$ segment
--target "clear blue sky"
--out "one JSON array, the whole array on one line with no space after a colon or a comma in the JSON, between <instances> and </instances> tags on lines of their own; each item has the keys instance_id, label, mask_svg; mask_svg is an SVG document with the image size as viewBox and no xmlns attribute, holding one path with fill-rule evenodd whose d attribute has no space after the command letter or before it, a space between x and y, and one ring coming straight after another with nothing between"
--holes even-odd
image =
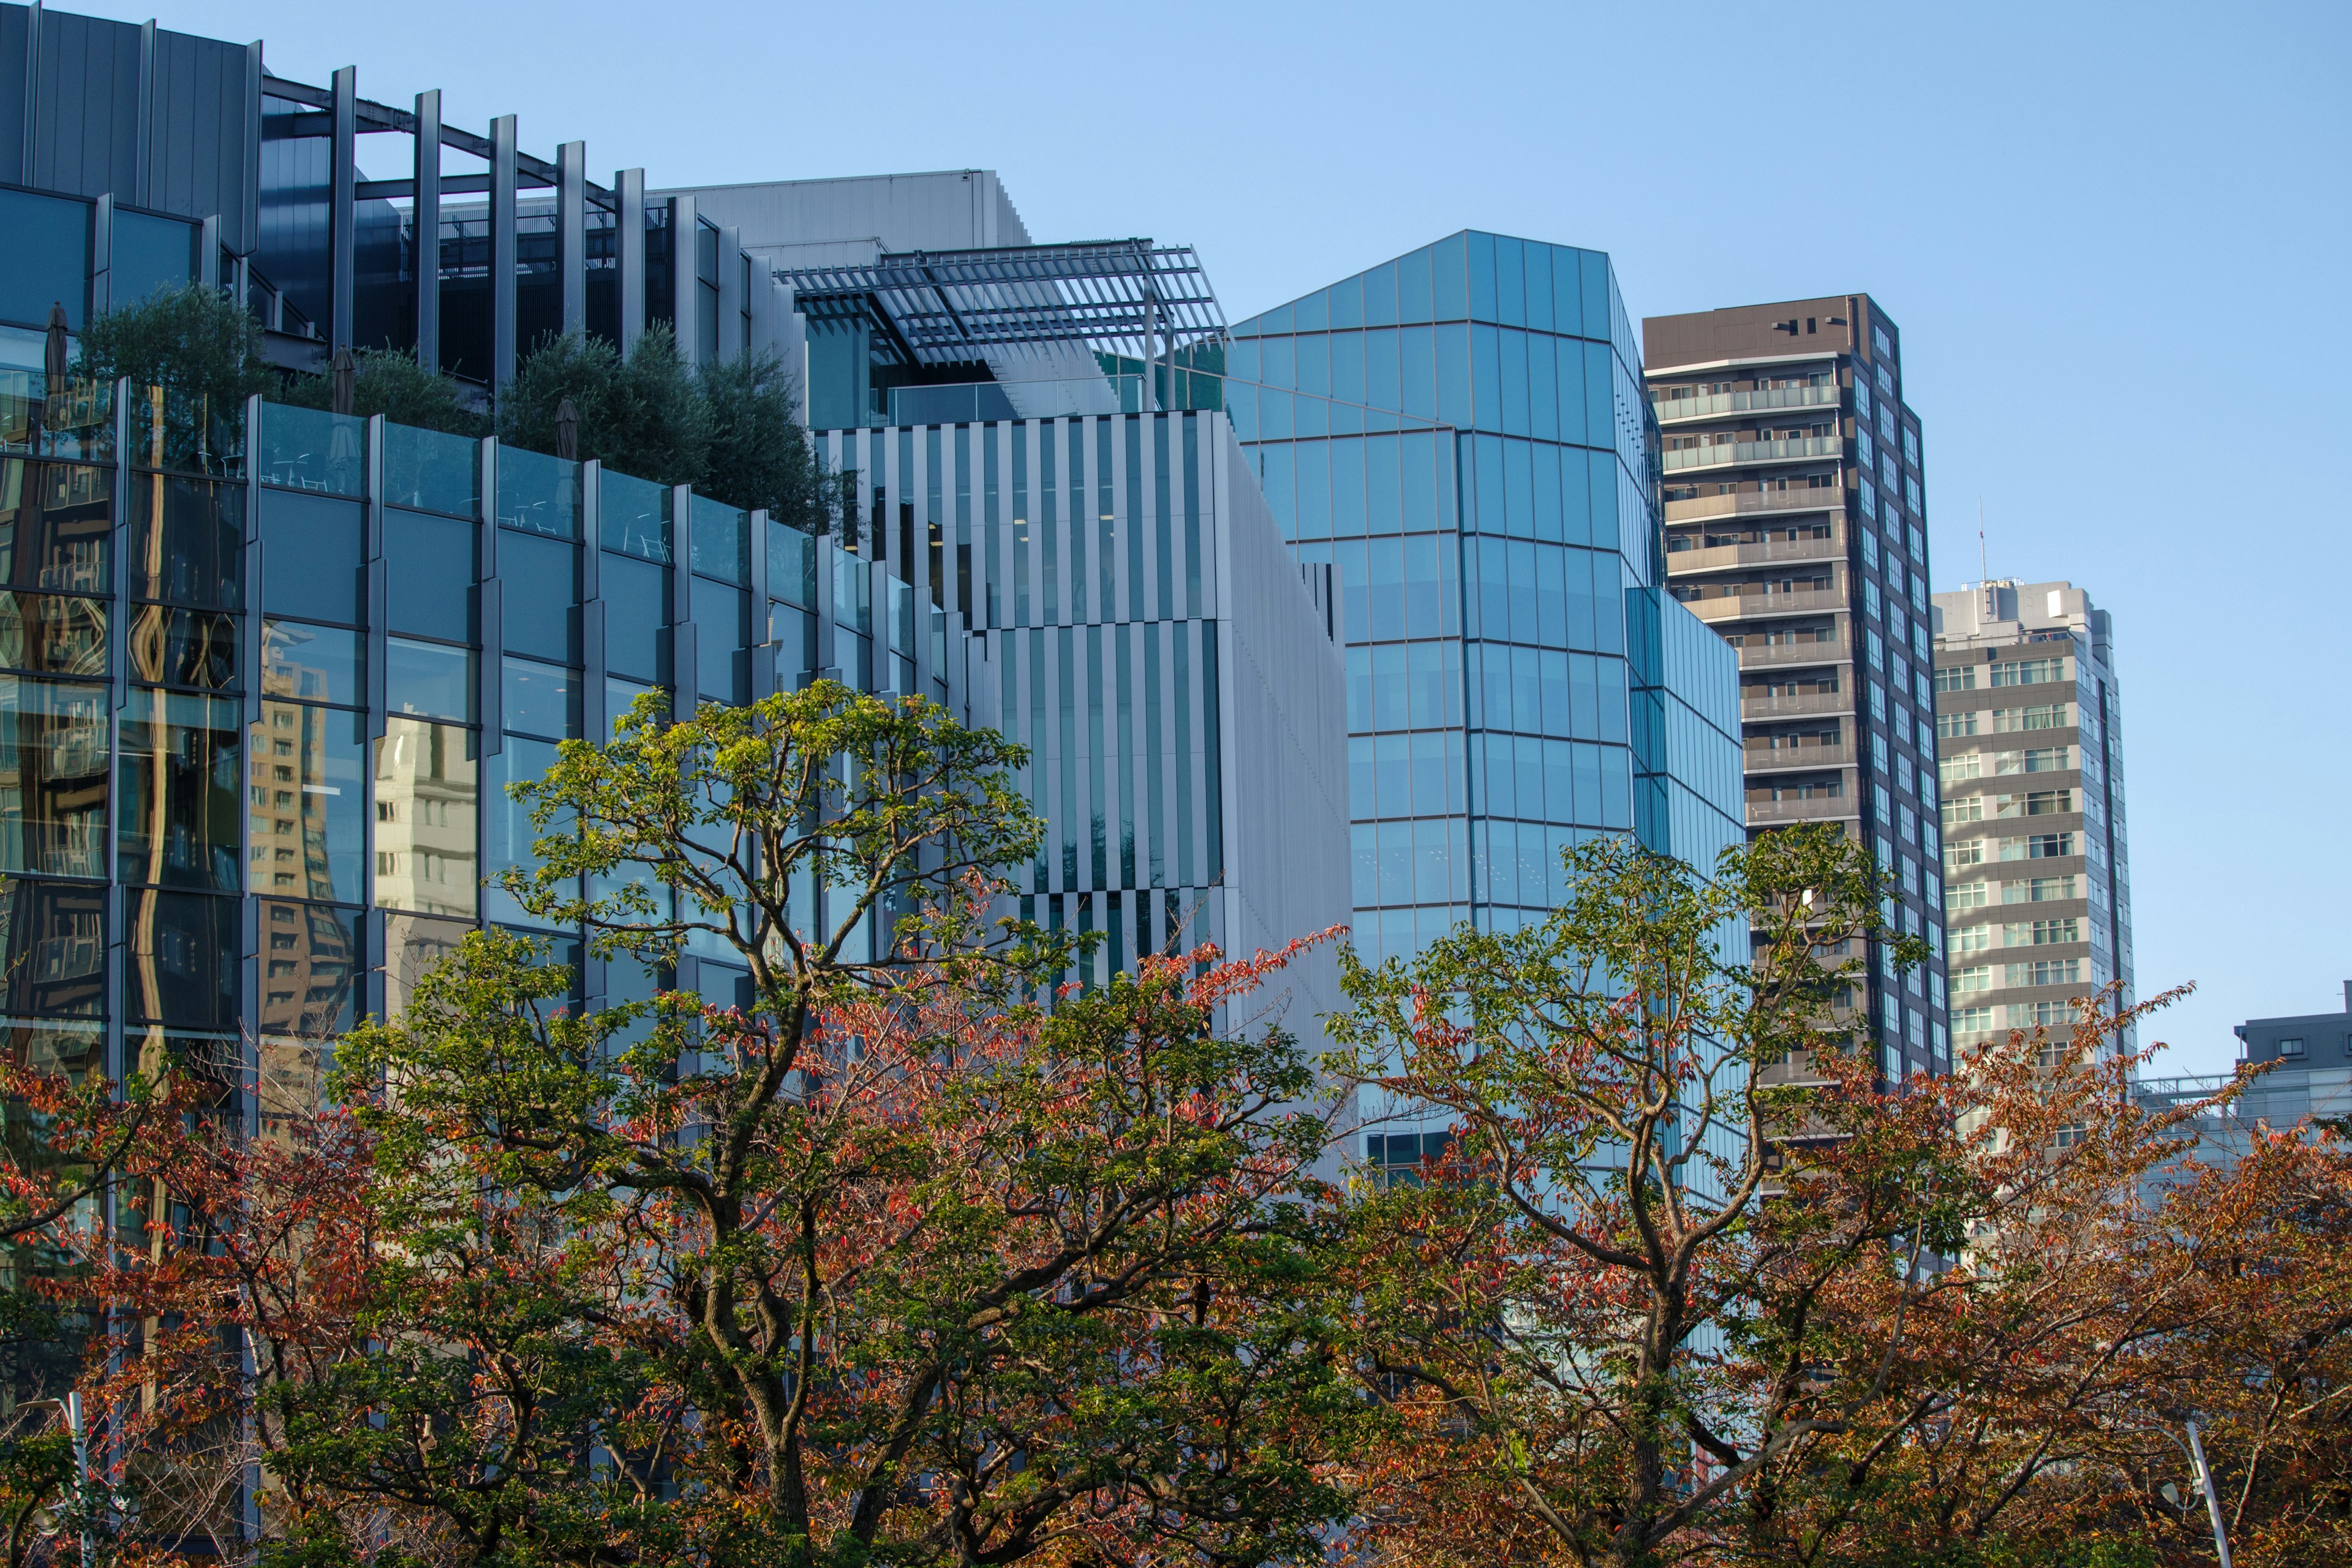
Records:
<instances>
[{"instance_id":1,"label":"clear blue sky","mask_svg":"<svg viewBox=\"0 0 2352 1568\"><path fill-rule=\"evenodd\" d=\"M2352 150L2352 6L2337 4L1843 5L810 5L402 0L365 7L236 0L147 5L70 0L64 6L267 45L272 69L313 82L356 63L362 95L396 103L436 85L454 124L514 111L530 151L584 137L593 171L642 164L656 185L982 166L997 170L1038 239L1140 235L1195 244L1235 320L1465 226L1607 249L1640 316L1865 289L1905 328L1908 395L1926 424L1936 587L1977 577L1979 499L1994 574L2071 579L2115 615L2124 694L2138 981L2144 993L2193 979L2200 992L2156 1024L2175 1070L2222 1070L2242 1017L2336 1009L2352 966L2352 741L2343 590L2352 582L2352 504L2331 460L2347 428L2347 152Z\"/></svg>"}]
</instances>

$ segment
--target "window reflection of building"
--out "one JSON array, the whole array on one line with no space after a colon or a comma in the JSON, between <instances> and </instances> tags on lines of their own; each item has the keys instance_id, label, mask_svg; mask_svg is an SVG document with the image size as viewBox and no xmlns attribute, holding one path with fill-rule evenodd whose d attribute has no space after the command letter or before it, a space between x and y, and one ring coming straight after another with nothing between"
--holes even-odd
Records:
<instances>
[{"instance_id":1,"label":"window reflection of building","mask_svg":"<svg viewBox=\"0 0 2352 1568\"><path fill-rule=\"evenodd\" d=\"M110 589L108 558L111 531L110 471L97 467L0 458L0 583L15 587L102 595Z\"/></svg>"},{"instance_id":2,"label":"window reflection of building","mask_svg":"<svg viewBox=\"0 0 2352 1568\"><path fill-rule=\"evenodd\" d=\"M353 912L319 906L270 901L260 909L262 994L258 1013L263 1034L320 1040L349 1027L354 1021L360 936Z\"/></svg>"},{"instance_id":3,"label":"window reflection of building","mask_svg":"<svg viewBox=\"0 0 2352 1568\"><path fill-rule=\"evenodd\" d=\"M478 866L476 827L478 769L471 731L405 717L391 717L375 750L375 901L382 908L468 918L476 913Z\"/></svg>"},{"instance_id":4,"label":"window reflection of building","mask_svg":"<svg viewBox=\"0 0 2352 1568\"><path fill-rule=\"evenodd\" d=\"M0 879L0 1013L50 1020L99 1016L104 994L104 893L101 888Z\"/></svg>"},{"instance_id":5,"label":"window reflection of building","mask_svg":"<svg viewBox=\"0 0 2352 1568\"><path fill-rule=\"evenodd\" d=\"M0 674L0 870L98 879L105 876L104 847L109 731L105 686L27 680Z\"/></svg>"}]
</instances>

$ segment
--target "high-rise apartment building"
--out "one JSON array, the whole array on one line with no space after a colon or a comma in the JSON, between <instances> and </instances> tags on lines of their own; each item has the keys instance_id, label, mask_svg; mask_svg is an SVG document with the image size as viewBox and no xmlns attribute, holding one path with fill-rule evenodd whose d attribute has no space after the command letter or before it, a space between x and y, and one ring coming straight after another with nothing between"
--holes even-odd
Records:
<instances>
[{"instance_id":1,"label":"high-rise apartment building","mask_svg":"<svg viewBox=\"0 0 2352 1568\"><path fill-rule=\"evenodd\" d=\"M987 353L1064 366L1072 418L978 406L982 372L940 370L913 307L890 296L860 305L876 339L845 393L851 407L872 408L870 363L963 412L830 436L827 453L858 473L857 506L822 535L588 462L264 400L205 410L166 390L46 375L44 323L55 300L77 332L93 312L194 279L242 294L278 364L310 369L339 343L410 351L491 393L537 316L617 344L667 319L691 358L766 348L806 360L794 292L681 198L648 198L633 171L606 189L585 184L578 142L533 160L501 120L486 138L441 124L430 93L407 110L268 74L257 47L0 5L0 80L31 84L0 125L0 1031L25 1058L112 1073L156 1055L298 1076L359 1015L398 1010L421 965L484 921L540 931L580 965L587 997L642 994L649 976L533 921L486 879L529 859L531 827L502 786L542 773L563 738L598 735L641 692L740 703L830 674L868 691L931 696L969 723L1008 724L1037 749L1026 783L1049 824L1048 854L1024 890L1037 919L1107 935L1091 975L1173 939L1265 945L1347 919L1343 668L1322 575L1296 568L1215 406L1121 411L1122 375L1097 357L1076 291L1123 276L1125 324L1213 342L1223 326L1197 266L1178 277L1164 248L1118 276L1133 247L993 251L1028 265L1017 311L990 311ZM490 170L445 183L477 205L435 220L441 150L487 151ZM742 982L725 952L688 951L676 981L723 997ZM399 142L413 179L360 180L356 137ZM1309 1014L1333 1004L1328 958L1289 977ZM667 233L692 230L691 267L664 271ZM812 311L847 307L812 289Z\"/></svg>"},{"instance_id":2,"label":"high-rise apartment building","mask_svg":"<svg viewBox=\"0 0 2352 1568\"><path fill-rule=\"evenodd\" d=\"M1738 651L1747 826L1751 833L1798 821L1832 821L1867 846L1898 887L1889 910L1904 931L1926 938L1935 957L1901 975L1884 949L1871 955L1868 997L1854 997L1855 1021L1877 1040L1883 1071L1891 1079L1949 1068L1925 500L1919 419L1905 401L1900 331L1868 295L1854 294L1646 319L1647 384L1660 435L1665 573L1673 595Z\"/></svg>"},{"instance_id":3,"label":"high-rise apartment building","mask_svg":"<svg viewBox=\"0 0 2352 1568\"><path fill-rule=\"evenodd\" d=\"M1958 1040L2044 1025L2063 1039L2075 999L2117 982L2126 1003L2132 998L2132 937L2119 689L2110 616L2071 584L1994 580L1933 595L1937 701L1952 1028Z\"/></svg>"}]
</instances>

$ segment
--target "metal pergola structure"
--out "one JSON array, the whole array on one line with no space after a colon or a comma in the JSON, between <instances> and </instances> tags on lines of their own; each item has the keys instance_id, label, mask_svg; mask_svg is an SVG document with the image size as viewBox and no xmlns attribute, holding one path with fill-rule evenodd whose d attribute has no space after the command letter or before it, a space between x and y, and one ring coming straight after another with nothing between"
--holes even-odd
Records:
<instances>
[{"instance_id":1,"label":"metal pergola structure","mask_svg":"<svg viewBox=\"0 0 2352 1568\"><path fill-rule=\"evenodd\" d=\"M979 360L983 350L1035 351L1048 344L1076 343L1150 362L1189 344L1222 338L1227 329L1221 309L1192 248L1135 239L932 252L885 253L872 263L777 269L774 277L802 296L864 296L887 320L919 363L939 364Z\"/></svg>"}]
</instances>

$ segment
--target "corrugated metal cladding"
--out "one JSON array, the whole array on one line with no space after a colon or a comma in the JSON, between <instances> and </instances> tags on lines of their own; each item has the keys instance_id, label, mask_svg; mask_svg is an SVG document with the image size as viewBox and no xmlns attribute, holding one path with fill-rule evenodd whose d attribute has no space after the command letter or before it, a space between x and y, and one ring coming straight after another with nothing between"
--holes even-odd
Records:
<instances>
[{"instance_id":1,"label":"corrugated metal cladding","mask_svg":"<svg viewBox=\"0 0 2352 1568\"><path fill-rule=\"evenodd\" d=\"M252 246L254 142L258 134L259 48L154 29L151 54L142 26L46 10L37 16L38 61L28 61L35 26L30 6L0 4L0 179L92 197L111 193L118 203L194 219L221 216L225 241L242 252ZM30 154L25 145L27 82L36 95Z\"/></svg>"},{"instance_id":2,"label":"corrugated metal cladding","mask_svg":"<svg viewBox=\"0 0 2352 1568\"><path fill-rule=\"evenodd\" d=\"M926 597L989 638L998 724L1033 753L1022 785L1048 825L1037 859L1015 873L1025 912L1045 923L1104 935L1097 973L1129 966L1137 950L1208 940L1245 953L1347 919L1342 663L1219 414L1171 412L827 432L818 437L827 463L857 472L859 533ZM1291 986L1310 1014L1338 1005L1326 954L1294 973Z\"/></svg>"},{"instance_id":3,"label":"corrugated metal cladding","mask_svg":"<svg viewBox=\"0 0 2352 1568\"><path fill-rule=\"evenodd\" d=\"M1224 868L1217 752L1216 524L1210 445L1195 416L1120 416L832 433L823 437L828 462L858 472L862 531L882 528L881 554L935 604L996 635L1003 727L1033 751L1027 791L1050 825L1046 843L1022 884L1031 895L1157 889L1201 893L1221 882Z\"/></svg>"}]
</instances>

